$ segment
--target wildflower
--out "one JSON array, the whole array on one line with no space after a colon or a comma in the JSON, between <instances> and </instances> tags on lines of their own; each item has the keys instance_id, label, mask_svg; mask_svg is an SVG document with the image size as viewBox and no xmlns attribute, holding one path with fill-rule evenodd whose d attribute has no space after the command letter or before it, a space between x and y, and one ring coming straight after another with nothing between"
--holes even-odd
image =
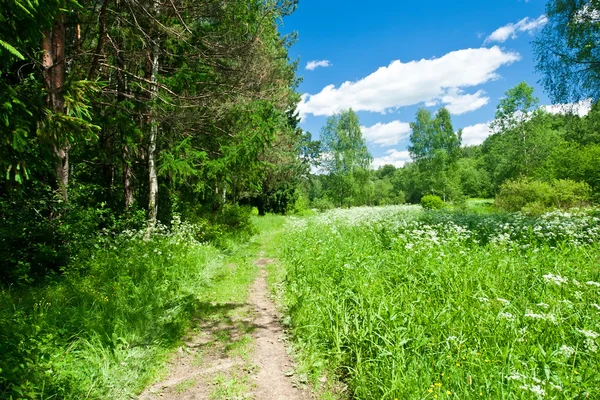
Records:
<instances>
[{"instance_id":1,"label":"wildflower","mask_svg":"<svg viewBox=\"0 0 600 400\"><path fill-rule=\"evenodd\" d=\"M506 305L509 305L510 303L510 301L505 299L499 298L496 299L496 300Z\"/></svg>"},{"instance_id":2,"label":"wildflower","mask_svg":"<svg viewBox=\"0 0 600 400\"><path fill-rule=\"evenodd\" d=\"M563 388L562 387L551 382L549 383L552 388L559 391L562 391Z\"/></svg>"},{"instance_id":3,"label":"wildflower","mask_svg":"<svg viewBox=\"0 0 600 400\"><path fill-rule=\"evenodd\" d=\"M537 306L541 307L546 309L549 308L549 305L545 303L541 302L543 303L538 303Z\"/></svg>"},{"instance_id":4,"label":"wildflower","mask_svg":"<svg viewBox=\"0 0 600 400\"><path fill-rule=\"evenodd\" d=\"M598 349L598 348L594 340L590 338L587 338L584 343L585 347L588 351L592 353L596 353Z\"/></svg>"},{"instance_id":5,"label":"wildflower","mask_svg":"<svg viewBox=\"0 0 600 400\"><path fill-rule=\"evenodd\" d=\"M546 394L544 390L538 385L530 385L526 384L519 387L522 389L530 391L542 397Z\"/></svg>"},{"instance_id":6,"label":"wildflower","mask_svg":"<svg viewBox=\"0 0 600 400\"><path fill-rule=\"evenodd\" d=\"M560 349L558 350L567 358L569 358L575 353L575 349L572 347L566 345L562 345Z\"/></svg>"},{"instance_id":7,"label":"wildflower","mask_svg":"<svg viewBox=\"0 0 600 400\"><path fill-rule=\"evenodd\" d=\"M510 320L514 320L515 318L513 314L505 312L502 312L497 315L500 317L500 318Z\"/></svg>"},{"instance_id":8,"label":"wildflower","mask_svg":"<svg viewBox=\"0 0 600 400\"><path fill-rule=\"evenodd\" d=\"M556 319L554 315L552 314L543 314L531 313L527 313L523 316L526 318L538 319L543 320L547 320L553 323L556 323Z\"/></svg>"},{"instance_id":9,"label":"wildflower","mask_svg":"<svg viewBox=\"0 0 600 400\"><path fill-rule=\"evenodd\" d=\"M561 275L555 275L551 273L547 273L549 274L543 275L543 277L546 281L547 282L551 282L555 284L560 286L563 283L568 283L568 279L560 276Z\"/></svg>"},{"instance_id":10,"label":"wildflower","mask_svg":"<svg viewBox=\"0 0 600 400\"><path fill-rule=\"evenodd\" d=\"M525 380L526 377L518 372L514 371L505 379L510 380L516 380L518 381Z\"/></svg>"},{"instance_id":11,"label":"wildflower","mask_svg":"<svg viewBox=\"0 0 600 400\"><path fill-rule=\"evenodd\" d=\"M593 286L600 287L600 283L593 281L587 281L586 284L587 285Z\"/></svg>"},{"instance_id":12,"label":"wildflower","mask_svg":"<svg viewBox=\"0 0 600 400\"><path fill-rule=\"evenodd\" d=\"M589 330L584 330L576 329L578 332L582 334L586 337L591 339L595 339L599 337L600 335L597 333L593 331Z\"/></svg>"}]
</instances>

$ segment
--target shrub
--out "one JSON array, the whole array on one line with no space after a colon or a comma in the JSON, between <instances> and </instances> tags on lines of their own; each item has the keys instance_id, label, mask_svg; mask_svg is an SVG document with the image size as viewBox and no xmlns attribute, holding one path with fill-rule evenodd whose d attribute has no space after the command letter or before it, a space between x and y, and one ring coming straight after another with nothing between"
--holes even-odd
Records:
<instances>
[{"instance_id":1,"label":"shrub","mask_svg":"<svg viewBox=\"0 0 600 400\"><path fill-rule=\"evenodd\" d=\"M435 195L426 195L421 198L421 205L424 209L431 210L435 210L442 209L444 206L444 202L439 196Z\"/></svg>"},{"instance_id":2,"label":"shrub","mask_svg":"<svg viewBox=\"0 0 600 400\"><path fill-rule=\"evenodd\" d=\"M556 207L565 209L587 205L590 200L592 191L590 186L584 182L578 182L566 179L567 180L557 180L553 182L554 194L554 201Z\"/></svg>"},{"instance_id":3,"label":"shrub","mask_svg":"<svg viewBox=\"0 0 600 400\"><path fill-rule=\"evenodd\" d=\"M0 398L57 398L66 399L89 398L134 398L140 384L148 383L165 353L179 341L199 303L199 298L212 275L221 254L213 247L194 241L195 227L175 221L171 230L160 225L149 237L146 229L97 236L90 256L71 268L51 284L42 286L0 288Z\"/></svg>"},{"instance_id":4,"label":"shrub","mask_svg":"<svg viewBox=\"0 0 600 400\"><path fill-rule=\"evenodd\" d=\"M535 181L527 179L514 180L507 181L501 185L499 193L496 199L496 205L501 209L514 212L522 210L526 205L533 203L538 203L537 208L542 207L550 207L553 202L552 195L553 189L551 185L545 182Z\"/></svg>"},{"instance_id":5,"label":"shrub","mask_svg":"<svg viewBox=\"0 0 600 400\"><path fill-rule=\"evenodd\" d=\"M314 199L312 203L312 206L322 212L335 208L334 204L328 199L326 198L317 198L319 199Z\"/></svg>"},{"instance_id":6,"label":"shrub","mask_svg":"<svg viewBox=\"0 0 600 400\"><path fill-rule=\"evenodd\" d=\"M570 180L556 180L551 183L544 182L527 179L522 179L514 181L507 181L500 187L500 191L496 199L496 206L504 210L513 212L518 211L528 214L534 215L543 213L555 208L568 209L585 205L589 202L591 194L591 189L589 185L583 182L578 182Z\"/></svg>"}]
</instances>

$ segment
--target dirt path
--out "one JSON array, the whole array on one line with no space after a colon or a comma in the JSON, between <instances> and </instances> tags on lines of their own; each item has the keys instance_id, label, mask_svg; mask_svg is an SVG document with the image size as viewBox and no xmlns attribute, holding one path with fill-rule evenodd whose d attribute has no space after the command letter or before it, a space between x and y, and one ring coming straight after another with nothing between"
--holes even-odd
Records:
<instances>
[{"instance_id":1,"label":"dirt path","mask_svg":"<svg viewBox=\"0 0 600 400\"><path fill-rule=\"evenodd\" d=\"M211 303L215 311L211 320L199 322L194 331L184 339L184 344L170 362L166 379L153 385L141 394L139 398L144 400L157 399L210 399L307 400L313 398L301 380L293 372L293 365L286 350L285 337L277 310L269 297L269 291L266 280L265 266L275 260L262 257L262 252L254 263L259 269L259 274L250 287L247 304L226 303L222 304ZM232 274L236 265L231 265Z\"/></svg>"}]
</instances>

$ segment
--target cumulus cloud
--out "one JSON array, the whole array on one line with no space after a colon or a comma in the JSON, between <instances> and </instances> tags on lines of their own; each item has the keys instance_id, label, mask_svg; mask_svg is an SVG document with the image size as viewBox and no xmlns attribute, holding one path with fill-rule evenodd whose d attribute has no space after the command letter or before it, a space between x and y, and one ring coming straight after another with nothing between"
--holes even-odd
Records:
<instances>
[{"instance_id":1,"label":"cumulus cloud","mask_svg":"<svg viewBox=\"0 0 600 400\"><path fill-rule=\"evenodd\" d=\"M462 137L462 146L480 145L492 132L490 128L490 122L485 123L481 123L463 128Z\"/></svg>"},{"instance_id":2,"label":"cumulus cloud","mask_svg":"<svg viewBox=\"0 0 600 400\"><path fill-rule=\"evenodd\" d=\"M516 39L519 33L526 32L531 33L540 28L548 22L548 18L544 15L542 15L536 19L531 19L527 17L515 23L510 23L497 29L485 39L484 44L495 42L499 42L502 43L509 39Z\"/></svg>"},{"instance_id":3,"label":"cumulus cloud","mask_svg":"<svg viewBox=\"0 0 600 400\"><path fill-rule=\"evenodd\" d=\"M319 67L328 67L332 65L329 60L312 60L314 61L309 61L305 67L306 70L308 70L312 71Z\"/></svg>"},{"instance_id":4,"label":"cumulus cloud","mask_svg":"<svg viewBox=\"0 0 600 400\"><path fill-rule=\"evenodd\" d=\"M371 143L379 145L383 147L396 145L402 140L408 137L411 131L409 123L402 122L398 120L393 121L385 124L379 123L369 127L361 126L361 130L366 140Z\"/></svg>"},{"instance_id":5,"label":"cumulus cloud","mask_svg":"<svg viewBox=\"0 0 600 400\"><path fill-rule=\"evenodd\" d=\"M372 164L372 169L377 169L387 164L393 165L397 168L404 167L405 163L411 160L411 158L408 150L400 151L395 149L391 149L387 151L385 156L374 158Z\"/></svg>"},{"instance_id":6,"label":"cumulus cloud","mask_svg":"<svg viewBox=\"0 0 600 400\"><path fill-rule=\"evenodd\" d=\"M499 78L497 71L500 67L514 63L520 59L520 54L502 50L497 46L489 48L465 49L451 52L439 58L425 59L403 63L399 60L394 61L386 67L382 67L359 81L347 81L339 86L329 85L316 94L304 94L297 108L302 119L308 114L319 116L328 116L350 107L355 111L365 111L383 113L399 107L421 104L443 104L454 114L460 114L480 108L489 101L482 90L469 94L464 93L464 89L474 87Z\"/></svg>"}]
</instances>

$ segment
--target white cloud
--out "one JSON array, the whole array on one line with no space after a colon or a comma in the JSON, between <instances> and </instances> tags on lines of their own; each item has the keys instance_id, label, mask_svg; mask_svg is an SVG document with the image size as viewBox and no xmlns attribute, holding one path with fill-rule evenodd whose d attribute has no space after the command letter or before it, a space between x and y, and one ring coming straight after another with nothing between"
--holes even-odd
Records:
<instances>
[{"instance_id":1,"label":"white cloud","mask_svg":"<svg viewBox=\"0 0 600 400\"><path fill-rule=\"evenodd\" d=\"M400 151L395 149L391 149L386 152L387 155L380 157L374 158L372 164L372 169L378 169L384 165L389 164L394 165L397 169L405 165L405 163L411 160L411 158L408 150Z\"/></svg>"},{"instance_id":2,"label":"white cloud","mask_svg":"<svg viewBox=\"0 0 600 400\"><path fill-rule=\"evenodd\" d=\"M386 124L378 123L370 127L361 126L361 130L365 138L368 142L382 146L382 147L396 145L402 140L408 137L411 131L409 123L402 122L398 120L395 120Z\"/></svg>"},{"instance_id":3,"label":"white cloud","mask_svg":"<svg viewBox=\"0 0 600 400\"><path fill-rule=\"evenodd\" d=\"M462 146L480 145L492 132L490 128L490 122L473 125L463 128L462 139Z\"/></svg>"},{"instance_id":4,"label":"white cloud","mask_svg":"<svg viewBox=\"0 0 600 400\"><path fill-rule=\"evenodd\" d=\"M592 99L588 99L575 103L560 104L550 105L545 105L541 107L546 111L553 114L564 114L571 113L576 114L582 117L588 114L591 109L592 103Z\"/></svg>"},{"instance_id":5,"label":"white cloud","mask_svg":"<svg viewBox=\"0 0 600 400\"><path fill-rule=\"evenodd\" d=\"M509 39L515 39L518 37L518 33L523 32L527 32L531 33L540 28L548 22L546 15L542 15L536 19L531 19L527 17L514 24L510 23L497 29L485 39L484 44L494 42L498 42L502 43Z\"/></svg>"},{"instance_id":6,"label":"white cloud","mask_svg":"<svg viewBox=\"0 0 600 400\"><path fill-rule=\"evenodd\" d=\"M382 67L359 81L347 81L339 86L329 85L316 94L304 94L298 107L302 119L308 114L319 116L328 116L350 107L355 111L366 111L383 113L391 109L424 103L433 104L440 102L455 114L474 110L486 104L489 100L481 90L473 94L464 94L463 89L480 85L499 78L497 71L501 66L508 65L521 59L518 53L504 51L495 45L491 48L465 49L451 52L439 58L425 59L403 63L399 60L394 61L386 67Z\"/></svg>"},{"instance_id":7,"label":"white cloud","mask_svg":"<svg viewBox=\"0 0 600 400\"><path fill-rule=\"evenodd\" d=\"M446 107L451 114L457 115L476 110L488 104L489 98L484 96L485 92L480 90L472 94L463 94L462 90L455 88L453 88L448 90L446 94L441 97L441 101L446 104Z\"/></svg>"},{"instance_id":8,"label":"white cloud","mask_svg":"<svg viewBox=\"0 0 600 400\"><path fill-rule=\"evenodd\" d=\"M314 70L319 67L328 67L332 65L329 60L312 60L314 61L309 61L305 67L306 70L310 70L310 71Z\"/></svg>"}]
</instances>

